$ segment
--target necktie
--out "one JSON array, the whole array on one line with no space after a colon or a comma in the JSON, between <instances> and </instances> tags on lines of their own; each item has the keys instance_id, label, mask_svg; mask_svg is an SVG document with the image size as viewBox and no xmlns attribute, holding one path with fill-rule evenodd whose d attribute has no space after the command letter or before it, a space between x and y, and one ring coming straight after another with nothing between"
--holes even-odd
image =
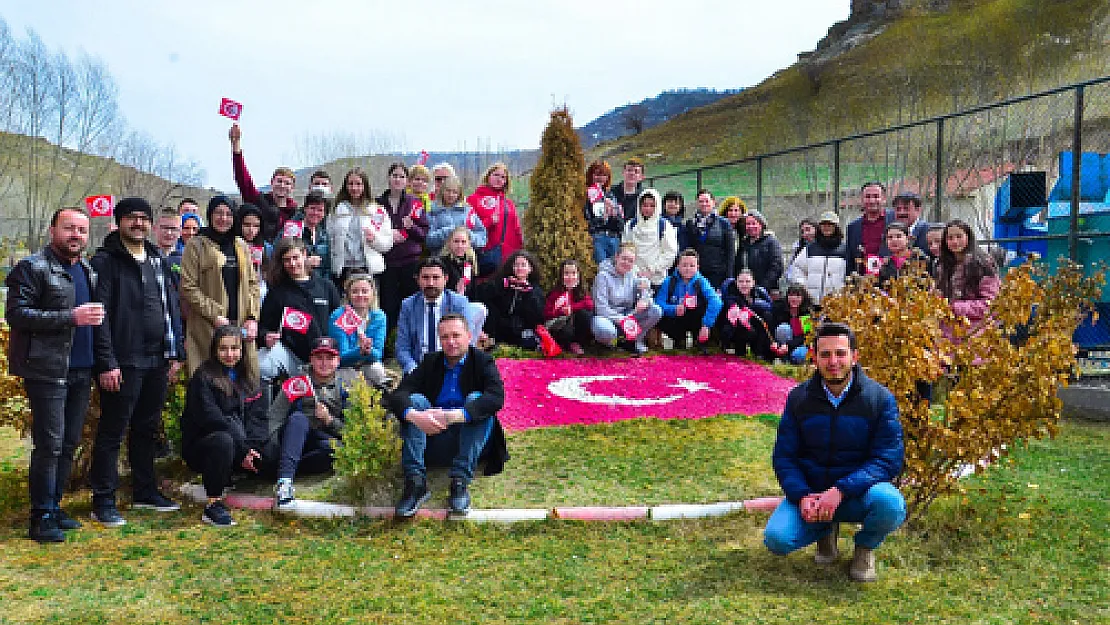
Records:
<instances>
[{"instance_id":1,"label":"necktie","mask_svg":"<svg viewBox=\"0 0 1110 625\"><path fill-rule=\"evenodd\" d=\"M436 347L435 316L435 302L427 302L426 322L427 342L427 353L431 353L437 351Z\"/></svg>"}]
</instances>

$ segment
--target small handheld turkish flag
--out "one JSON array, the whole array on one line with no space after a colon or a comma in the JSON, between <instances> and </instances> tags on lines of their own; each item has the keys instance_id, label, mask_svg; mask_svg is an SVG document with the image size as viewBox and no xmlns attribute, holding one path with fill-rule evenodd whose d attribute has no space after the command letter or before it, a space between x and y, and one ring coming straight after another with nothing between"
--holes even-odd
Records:
<instances>
[{"instance_id":1,"label":"small handheld turkish flag","mask_svg":"<svg viewBox=\"0 0 1110 625\"><path fill-rule=\"evenodd\" d=\"M219 114L234 120L239 120L242 112L242 104L226 97L221 99L219 110Z\"/></svg>"},{"instance_id":2,"label":"small handheld turkish flag","mask_svg":"<svg viewBox=\"0 0 1110 625\"><path fill-rule=\"evenodd\" d=\"M291 307L284 307L281 322L281 328L286 328L302 334L306 334L310 326L312 315Z\"/></svg>"},{"instance_id":3,"label":"small handheld turkish flag","mask_svg":"<svg viewBox=\"0 0 1110 625\"><path fill-rule=\"evenodd\" d=\"M556 311L561 310L567 306L569 302L568 294L564 293L557 298L555 302L555 307Z\"/></svg>"},{"instance_id":4,"label":"small handheld turkish flag","mask_svg":"<svg viewBox=\"0 0 1110 625\"><path fill-rule=\"evenodd\" d=\"M114 196L110 195L97 195L85 197L85 203L86 209L91 217L111 217L113 214L113 209L115 202Z\"/></svg>"},{"instance_id":5,"label":"small handheld turkish flag","mask_svg":"<svg viewBox=\"0 0 1110 625\"><path fill-rule=\"evenodd\" d=\"M629 316L621 320L620 325L623 332L628 340L634 340L641 334L641 328L635 317Z\"/></svg>"},{"instance_id":6,"label":"small handheld turkish flag","mask_svg":"<svg viewBox=\"0 0 1110 625\"><path fill-rule=\"evenodd\" d=\"M869 275L879 275L883 262L883 258L876 255L867 255L866 260L866 273Z\"/></svg>"},{"instance_id":7,"label":"small handheld turkish flag","mask_svg":"<svg viewBox=\"0 0 1110 625\"><path fill-rule=\"evenodd\" d=\"M282 385L282 389L289 401L292 402L300 398L308 396L314 396L313 387L310 380L307 375L288 378Z\"/></svg>"},{"instance_id":8,"label":"small handheld turkish flag","mask_svg":"<svg viewBox=\"0 0 1110 625\"><path fill-rule=\"evenodd\" d=\"M417 165L426 165L429 159L429 154L426 150L422 150L417 161Z\"/></svg>"},{"instance_id":9,"label":"small handheld turkish flag","mask_svg":"<svg viewBox=\"0 0 1110 625\"><path fill-rule=\"evenodd\" d=\"M336 319L335 324L338 328L348 335L352 334L358 330L363 320L350 306L346 306L344 312Z\"/></svg>"},{"instance_id":10,"label":"small handheld turkish flag","mask_svg":"<svg viewBox=\"0 0 1110 625\"><path fill-rule=\"evenodd\" d=\"M261 265L264 259L264 246L251 246L251 260L254 265Z\"/></svg>"},{"instance_id":11,"label":"small handheld turkish flag","mask_svg":"<svg viewBox=\"0 0 1110 625\"><path fill-rule=\"evenodd\" d=\"M589 187L587 192L589 201L592 203L594 203L602 201L604 196L604 192L601 186L596 184L594 184Z\"/></svg>"},{"instance_id":12,"label":"small handheld turkish flag","mask_svg":"<svg viewBox=\"0 0 1110 625\"><path fill-rule=\"evenodd\" d=\"M735 326L739 322L741 314L739 306L734 304L732 307L730 307L726 314L727 319L731 325Z\"/></svg>"},{"instance_id":13,"label":"small handheld turkish flag","mask_svg":"<svg viewBox=\"0 0 1110 625\"><path fill-rule=\"evenodd\" d=\"M697 296L693 294L687 294L683 299L683 304L686 309L693 309L697 308Z\"/></svg>"},{"instance_id":14,"label":"small handheld turkish flag","mask_svg":"<svg viewBox=\"0 0 1110 625\"><path fill-rule=\"evenodd\" d=\"M297 221L289 220L291 221L286 221L283 227L283 237L299 238L303 236L304 226L302 221Z\"/></svg>"}]
</instances>

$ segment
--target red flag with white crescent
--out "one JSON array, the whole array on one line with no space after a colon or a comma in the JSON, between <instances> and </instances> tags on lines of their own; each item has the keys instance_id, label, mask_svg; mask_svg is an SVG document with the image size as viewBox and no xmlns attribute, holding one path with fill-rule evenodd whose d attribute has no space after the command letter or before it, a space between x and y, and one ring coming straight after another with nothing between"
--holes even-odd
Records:
<instances>
[{"instance_id":1,"label":"red flag with white crescent","mask_svg":"<svg viewBox=\"0 0 1110 625\"><path fill-rule=\"evenodd\" d=\"M683 304L686 309L692 309L697 308L697 296L693 294L689 294L683 297Z\"/></svg>"},{"instance_id":2,"label":"red flag with white crescent","mask_svg":"<svg viewBox=\"0 0 1110 625\"><path fill-rule=\"evenodd\" d=\"M238 102L225 97L221 99L219 110L219 114L234 120L239 120L242 110L242 104Z\"/></svg>"},{"instance_id":3,"label":"red flag with white crescent","mask_svg":"<svg viewBox=\"0 0 1110 625\"><path fill-rule=\"evenodd\" d=\"M866 260L866 273L869 275L879 275L883 262L883 258L876 255L867 255Z\"/></svg>"},{"instance_id":4,"label":"red flag with white crescent","mask_svg":"<svg viewBox=\"0 0 1110 625\"><path fill-rule=\"evenodd\" d=\"M289 401L292 402L300 398L308 396L314 396L313 387L307 375L288 378L282 385L282 389Z\"/></svg>"},{"instance_id":5,"label":"red flag with white crescent","mask_svg":"<svg viewBox=\"0 0 1110 625\"><path fill-rule=\"evenodd\" d=\"M285 222L283 229L283 237L287 237L298 238L302 237L304 229L304 225L302 221L289 220Z\"/></svg>"},{"instance_id":6,"label":"red flag with white crescent","mask_svg":"<svg viewBox=\"0 0 1110 625\"><path fill-rule=\"evenodd\" d=\"M281 328L286 328L302 334L306 334L311 324L312 315L291 307L284 307L281 322Z\"/></svg>"},{"instance_id":7,"label":"red flag with white crescent","mask_svg":"<svg viewBox=\"0 0 1110 625\"><path fill-rule=\"evenodd\" d=\"M363 320L355 311L352 307L346 306L343 313L336 319L335 324L340 330L349 335L355 333L361 326Z\"/></svg>"},{"instance_id":8,"label":"red flag with white crescent","mask_svg":"<svg viewBox=\"0 0 1110 625\"><path fill-rule=\"evenodd\" d=\"M264 257L264 246L250 246L251 254L251 260L254 265L261 265L263 261Z\"/></svg>"},{"instance_id":9,"label":"red flag with white crescent","mask_svg":"<svg viewBox=\"0 0 1110 625\"><path fill-rule=\"evenodd\" d=\"M86 209L90 217L112 217L115 201L114 195L96 195L85 197L85 203Z\"/></svg>"},{"instance_id":10,"label":"red flag with white crescent","mask_svg":"<svg viewBox=\"0 0 1110 625\"><path fill-rule=\"evenodd\" d=\"M429 154L426 150L422 150L417 161L417 165L426 165L429 159Z\"/></svg>"},{"instance_id":11,"label":"red flag with white crescent","mask_svg":"<svg viewBox=\"0 0 1110 625\"><path fill-rule=\"evenodd\" d=\"M620 325L623 332L628 340L634 340L641 334L641 327L635 318L631 316L628 316L621 320Z\"/></svg>"},{"instance_id":12,"label":"red flag with white crescent","mask_svg":"<svg viewBox=\"0 0 1110 625\"><path fill-rule=\"evenodd\" d=\"M410 212L410 217L414 220L419 220L423 213L424 205L423 201L419 198L414 198L413 203L412 201Z\"/></svg>"},{"instance_id":13,"label":"red flag with white crescent","mask_svg":"<svg viewBox=\"0 0 1110 625\"><path fill-rule=\"evenodd\" d=\"M604 192L600 185L594 184L589 187L587 192L590 203L596 203L602 201L604 197Z\"/></svg>"}]
</instances>

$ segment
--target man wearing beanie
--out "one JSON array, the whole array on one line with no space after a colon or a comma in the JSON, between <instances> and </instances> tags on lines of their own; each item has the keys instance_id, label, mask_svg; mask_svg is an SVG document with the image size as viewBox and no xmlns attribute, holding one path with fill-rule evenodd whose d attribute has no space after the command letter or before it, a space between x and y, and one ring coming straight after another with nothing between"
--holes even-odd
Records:
<instances>
[{"instance_id":1,"label":"man wearing beanie","mask_svg":"<svg viewBox=\"0 0 1110 625\"><path fill-rule=\"evenodd\" d=\"M91 261L98 274L95 298L105 304L107 322L104 331L97 334L94 349L94 370L100 390L101 413L92 454L91 481L93 496L92 519L106 526L119 526L125 523L116 506L116 491L119 485L118 456L124 434L130 424L128 446L133 488L133 507L171 511L180 507L159 492L154 472L154 461L162 408L166 397L168 378L176 376L184 358L184 347L178 299L170 267L153 243L146 239L151 229L152 210L147 200L132 197L121 200L114 209L118 229L107 236Z\"/></svg>"}]
</instances>

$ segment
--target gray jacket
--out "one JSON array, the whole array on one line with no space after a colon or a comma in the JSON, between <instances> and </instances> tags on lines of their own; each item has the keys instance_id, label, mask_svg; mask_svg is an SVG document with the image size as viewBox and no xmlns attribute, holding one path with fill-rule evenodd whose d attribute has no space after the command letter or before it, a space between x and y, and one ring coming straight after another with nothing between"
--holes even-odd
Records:
<instances>
[{"instance_id":1,"label":"gray jacket","mask_svg":"<svg viewBox=\"0 0 1110 625\"><path fill-rule=\"evenodd\" d=\"M594 282L592 292L596 315L608 318L616 322L632 313L638 300L643 297L650 298L650 287L643 293L638 283L640 279L636 277L634 268L622 276L617 274L614 264L613 259L607 259L600 264L598 274Z\"/></svg>"}]
</instances>

